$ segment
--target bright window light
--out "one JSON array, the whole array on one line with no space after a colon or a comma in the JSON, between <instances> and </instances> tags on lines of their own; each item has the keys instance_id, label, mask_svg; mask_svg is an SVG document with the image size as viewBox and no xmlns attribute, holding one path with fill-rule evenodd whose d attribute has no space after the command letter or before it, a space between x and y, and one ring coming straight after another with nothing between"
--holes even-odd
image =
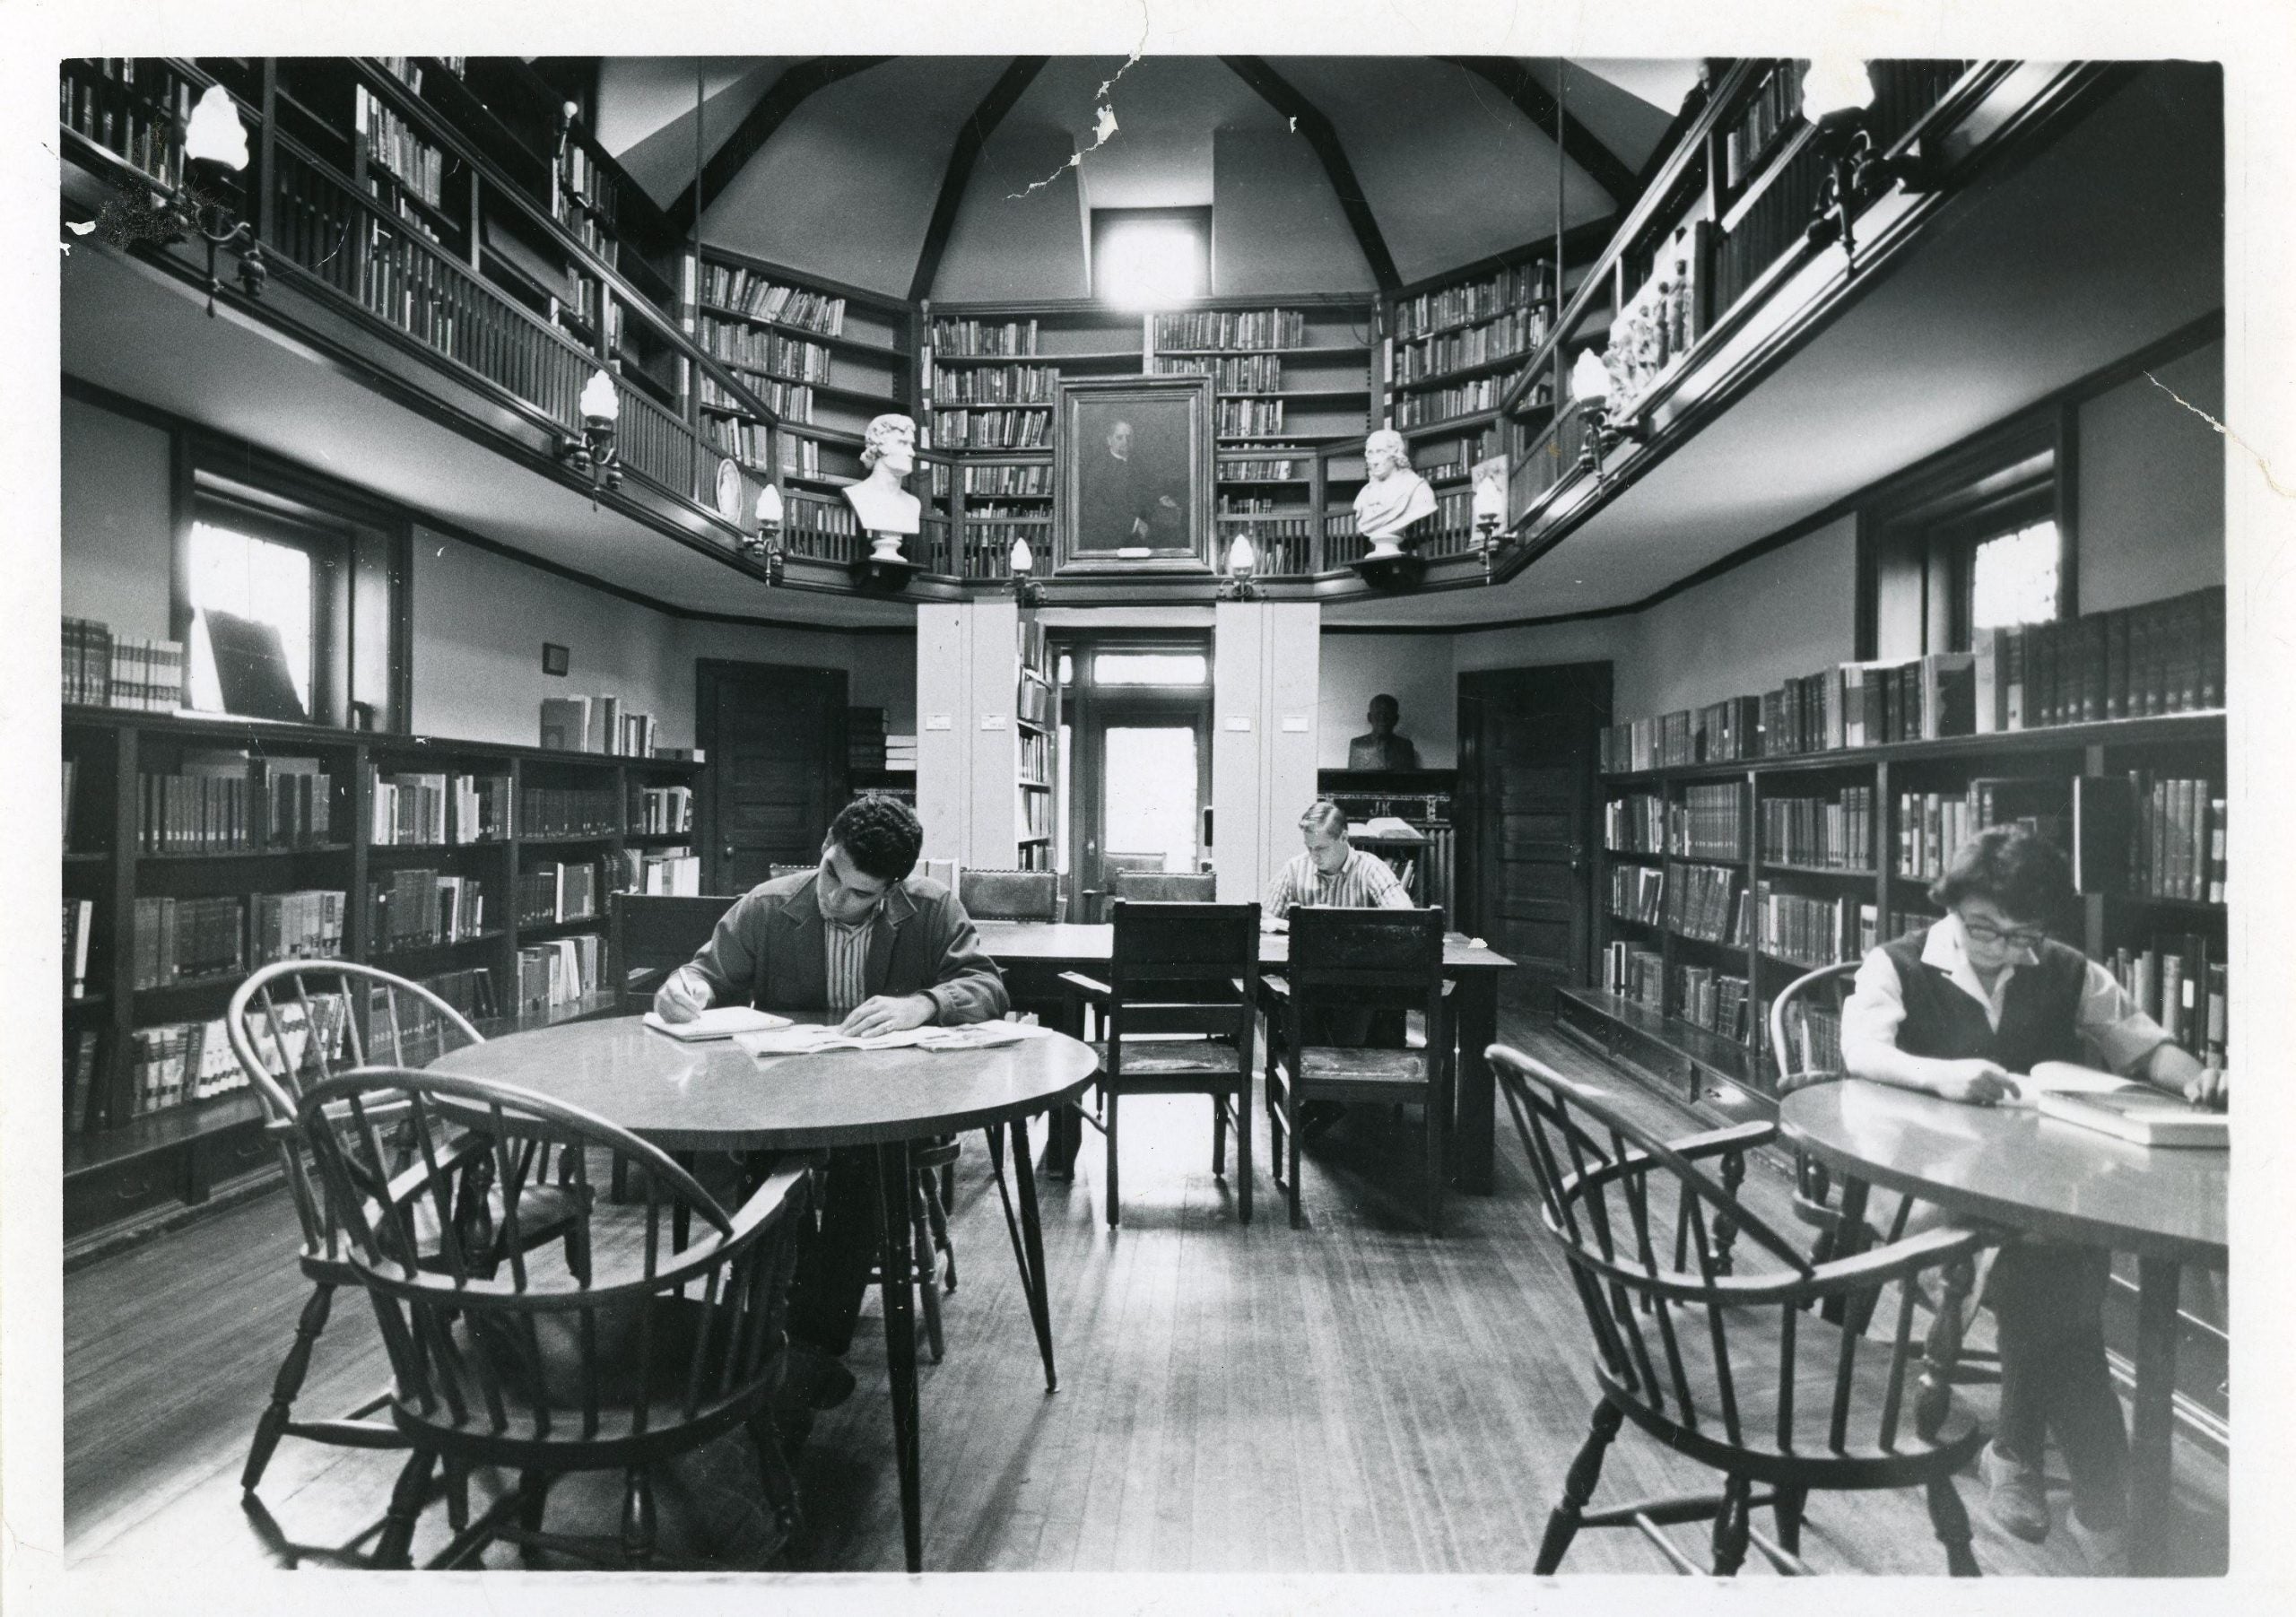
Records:
<instances>
[{"instance_id":1,"label":"bright window light","mask_svg":"<svg viewBox=\"0 0 2296 1617\"><path fill-rule=\"evenodd\" d=\"M1208 289L1208 210L1098 210L1093 216L1093 279L1097 296L1122 308L1149 309L1170 306L1206 296Z\"/></svg>"},{"instance_id":2,"label":"bright window light","mask_svg":"<svg viewBox=\"0 0 2296 1617\"><path fill-rule=\"evenodd\" d=\"M1094 657L1094 680L1102 685L1159 685L1201 686L1207 680L1207 659L1203 653L1102 653Z\"/></svg>"},{"instance_id":3,"label":"bright window light","mask_svg":"<svg viewBox=\"0 0 2296 1617\"><path fill-rule=\"evenodd\" d=\"M206 712L225 710L205 614L212 610L269 625L278 630L291 682L306 714L311 711L313 595L310 555L297 547L267 541L200 521L193 526L187 554L188 597L195 614L189 652L191 707Z\"/></svg>"},{"instance_id":4,"label":"bright window light","mask_svg":"<svg viewBox=\"0 0 2296 1617\"><path fill-rule=\"evenodd\" d=\"M1972 571L1970 624L1973 630L2052 621L2057 616L2060 549L2057 527L2053 520L2045 520L2017 531L1982 541L1976 546Z\"/></svg>"}]
</instances>

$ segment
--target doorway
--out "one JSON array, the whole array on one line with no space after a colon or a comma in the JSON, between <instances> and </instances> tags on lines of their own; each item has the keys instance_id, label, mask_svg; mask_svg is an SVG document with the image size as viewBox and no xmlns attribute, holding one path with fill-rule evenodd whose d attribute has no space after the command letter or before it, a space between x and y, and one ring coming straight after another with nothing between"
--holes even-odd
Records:
<instances>
[{"instance_id":1,"label":"doorway","mask_svg":"<svg viewBox=\"0 0 2296 1617\"><path fill-rule=\"evenodd\" d=\"M1502 991L1535 1014L1552 1015L1555 987L1588 981L1594 830L1600 732L1610 719L1612 667L1604 662L1461 674L1457 686L1459 884L1457 893L1463 926L1518 962Z\"/></svg>"},{"instance_id":2,"label":"doorway","mask_svg":"<svg viewBox=\"0 0 2296 1617\"><path fill-rule=\"evenodd\" d=\"M1103 900L1118 869L1187 874L1205 868L1210 853L1207 806L1210 801L1212 690L1209 648L1204 640L1120 641L1079 639L1057 647L1057 669L1063 686L1061 745L1066 806L1055 866L1067 874L1068 919L1090 922L1102 919Z\"/></svg>"},{"instance_id":3,"label":"doorway","mask_svg":"<svg viewBox=\"0 0 2296 1617\"><path fill-rule=\"evenodd\" d=\"M847 673L843 670L702 659L696 663L696 741L708 761L696 808L704 892L739 895L768 879L773 865L817 864L830 822L847 800Z\"/></svg>"}]
</instances>

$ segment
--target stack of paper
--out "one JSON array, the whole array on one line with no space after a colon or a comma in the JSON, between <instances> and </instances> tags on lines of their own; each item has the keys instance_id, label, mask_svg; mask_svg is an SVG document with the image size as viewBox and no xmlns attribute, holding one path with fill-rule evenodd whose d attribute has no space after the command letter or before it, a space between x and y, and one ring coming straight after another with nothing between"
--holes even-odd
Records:
<instances>
[{"instance_id":1,"label":"stack of paper","mask_svg":"<svg viewBox=\"0 0 2296 1617\"><path fill-rule=\"evenodd\" d=\"M745 1006L726 1006L708 1009L693 1020L674 1023L665 1021L658 1013L649 1011L643 1018L645 1026L686 1042L727 1039L738 1035L788 1028L789 1019Z\"/></svg>"}]
</instances>

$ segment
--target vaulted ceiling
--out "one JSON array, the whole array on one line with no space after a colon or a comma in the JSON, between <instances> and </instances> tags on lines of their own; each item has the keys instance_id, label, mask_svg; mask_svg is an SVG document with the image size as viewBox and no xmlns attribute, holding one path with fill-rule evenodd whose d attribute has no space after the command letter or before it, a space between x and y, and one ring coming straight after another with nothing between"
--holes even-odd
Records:
<instances>
[{"instance_id":1,"label":"vaulted ceiling","mask_svg":"<svg viewBox=\"0 0 2296 1617\"><path fill-rule=\"evenodd\" d=\"M1291 206L1215 213L1215 291L1235 295L1374 289L1386 277L1417 280L1554 232L1619 212L1697 78L1692 61L1578 62L1517 58L1149 57L1128 64L1121 57L901 57L884 58L607 57L598 67L596 130L636 180L675 215L685 214L699 172L706 241L898 297L1077 296L1091 208L1199 205L1280 192ZM1017 269L998 248L1020 236L1043 262ZM1315 264L1323 286L1300 284L1300 263ZM936 207L947 216L929 254Z\"/></svg>"}]
</instances>

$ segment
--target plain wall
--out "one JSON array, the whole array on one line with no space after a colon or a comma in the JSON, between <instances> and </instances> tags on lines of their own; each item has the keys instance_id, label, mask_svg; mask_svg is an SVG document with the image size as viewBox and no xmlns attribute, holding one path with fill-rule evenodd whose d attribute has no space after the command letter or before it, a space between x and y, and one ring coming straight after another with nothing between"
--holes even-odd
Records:
<instances>
[{"instance_id":1,"label":"plain wall","mask_svg":"<svg viewBox=\"0 0 2296 1617\"><path fill-rule=\"evenodd\" d=\"M935 301L1068 300L1087 297L1090 291L1084 218L1076 167L1069 166L1075 143L1068 130L1054 126L1004 122L981 149L928 294Z\"/></svg>"},{"instance_id":2,"label":"plain wall","mask_svg":"<svg viewBox=\"0 0 2296 1617\"><path fill-rule=\"evenodd\" d=\"M1614 674L1613 710L1622 717L1655 714L1710 703L1730 695L1764 691L1855 656L1855 518L1846 517L1637 614L1635 656L1620 658Z\"/></svg>"},{"instance_id":3,"label":"plain wall","mask_svg":"<svg viewBox=\"0 0 2296 1617\"><path fill-rule=\"evenodd\" d=\"M1398 732L1414 743L1422 769L1455 768L1457 754L1456 694L1452 635L1334 633L1326 630L1320 639L1321 682L1318 696L1318 768L1345 769L1350 739L1367 731L1366 710L1371 697L1383 691L1396 698L1401 712Z\"/></svg>"},{"instance_id":4,"label":"plain wall","mask_svg":"<svg viewBox=\"0 0 2296 1617\"><path fill-rule=\"evenodd\" d=\"M1260 295L1280 288L1285 292L1373 292L1377 284L1327 178L1306 137L1288 132L1224 128L1214 131L1212 260L1213 293L1216 296Z\"/></svg>"},{"instance_id":5,"label":"plain wall","mask_svg":"<svg viewBox=\"0 0 2296 1617\"><path fill-rule=\"evenodd\" d=\"M2076 522L2079 551L2078 606L2084 615L2181 594L2225 581L2225 439L2178 398L2216 419L2223 411L2223 347L2221 341L2174 360L2083 404L2079 414Z\"/></svg>"},{"instance_id":6,"label":"plain wall","mask_svg":"<svg viewBox=\"0 0 2296 1617\"><path fill-rule=\"evenodd\" d=\"M66 395L61 408L61 609L63 615L102 621L117 633L152 638L169 636L171 607L170 439L166 430Z\"/></svg>"}]
</instances>

